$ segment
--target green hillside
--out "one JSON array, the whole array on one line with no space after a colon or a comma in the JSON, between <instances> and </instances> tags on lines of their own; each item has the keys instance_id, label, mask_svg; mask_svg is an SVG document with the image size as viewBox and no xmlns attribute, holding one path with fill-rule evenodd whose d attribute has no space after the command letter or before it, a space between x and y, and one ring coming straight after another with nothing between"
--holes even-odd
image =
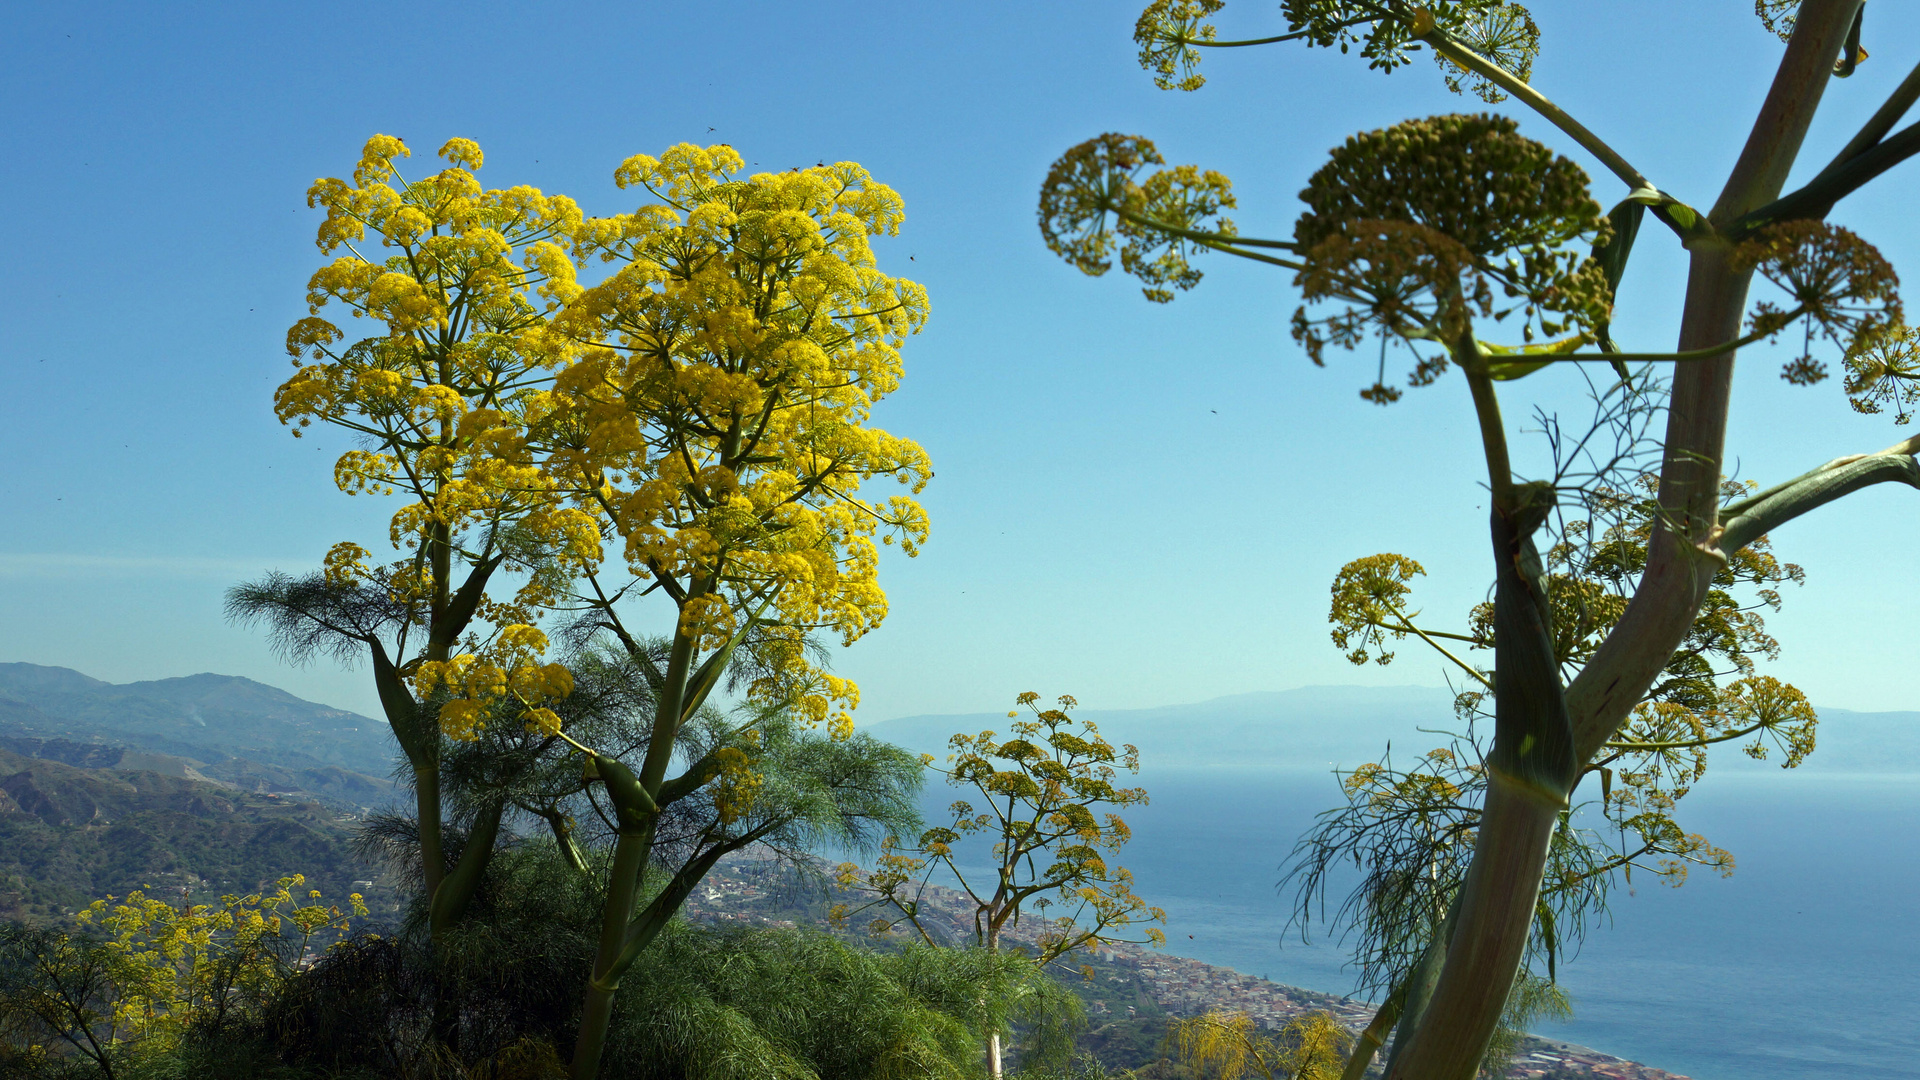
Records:
<instances>
[{"instance_id":1,"label":"green hillside","mask_svg":"<svg viewBox=\"0 0 1920 1080\"><path fill-rule=\"evenodd\" d=\"M142 889L154 895L178 896L183 887L194 900L255 891L284 875L298 871L330 899L343 899L350 891L364 892L377 915L398 910L390 873L355 854L351 843L354 820L311 801L238 791L210 783L151 772L77 767L0 750L0 918L52 919L68 915L96 897Z\"/></svg>"}]
</instances>

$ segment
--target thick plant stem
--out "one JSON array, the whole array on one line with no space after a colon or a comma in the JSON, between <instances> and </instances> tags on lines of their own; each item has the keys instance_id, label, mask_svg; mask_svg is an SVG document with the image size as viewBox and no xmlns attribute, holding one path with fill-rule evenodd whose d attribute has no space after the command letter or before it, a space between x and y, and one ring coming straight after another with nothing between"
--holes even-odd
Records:
<instances>
[{"instance_id":1,"label":"thick plant stem","mask_svg":"<svg viewBox=\"0 0 1920 1080\"><path fill-rule=\"evenodd\" d=\"M1619 623L1567 689L1567 702L1574 729L1576 758L1586 762L1617 731L1686 634L1724 555L1714 544L1721 468L1733 369L1732 356L1685 365L1674 372L1660 488L1662 519L1657 522L1642 580ZM1799 150L1857 6L1856 0L1806 0L1798 15L1795 31L1744 149L1710 217L1722 228L1776 198ZM1751 272L1732 265L1725 242L1710 240L1693 245L1679 348L1700 348L1738 336Z\"/></svg>"},{"instance_id":2,"label":"thick plant stem","mask_svg":"<svg viewBox=\"0 0 1920 1080\"><path fill-rule=\"evenodd\" d=\"M429 899L437 895L444 882L446 871L441 827L442 799L437 761L423 767L416 762L414 769L414 782L417 820L422 862L423 891ZM440 929L437 922L430 925L430 934L437 941Z\"/></svg>"},{"instance_id":3,"label":"thick plant stem","mask_svg":"<svg viewBox=\"0 0 1920 1080\"><path fill-rule=\"evenodd\" d=\"M1399 1018L1399 1003L1395 1001L1381 1008L1367 1027L1361 1033L1343 1071L1342 1080L1362 1080L1384 1042L1386 1034Z\"/></svg>"},{"instance_id":4,"label":"thick plant stem","mask_svg":"<svg viewBox=\"0 0 1920 1080\"><path fill-rule=\"evenodd\" d=\"M622 830L617 840L600 935L584 1002L571 1070L572 1080L591 1080L597 1075L608 1032L620 974L616 969L623 953L636 892L650 846L650 830Z\"/></svg>"},{"instance_id":5,"label":"thick plant stem","mask_svg":"<svg viewBox=\"0 0 1920 1080\"><path fill-rule=\"evenodd\" d=\"M1504 1011L1508 994L1523 959L1552 835L1575 779L1571 734L1552 651L1540 560L1530 537L1551 507L1551 489L1531 484L1516 486L1492 516L1492 538L1498 564L1495 600L1496 733L1487 761L1489 782L1472 865L1455 903L1443 966L1426 1009L1409 1011L1419 1019L1397 1048L1388 1075L1397 1080L1472 1080Z\"/></svg>"},{"instance_id":6,"label":"thick plant stem","mask_svg":"<svg viewBox=\"0 0 1920 1080\"><path fill-rule=\"evenodd\" d=\"M1415 976L1402 980L1358 1037L1344 1069L1341 1080L1363 1080L1376 1055L1385 1042L1387 1034L1394 1029L1401 1017L1412 979L1429 966L1423 953L1422 963L1416 968ZM1427 952L1437 954L1438 938L1429 945Z\"/></svg>"},{"instance_id":7,"label":"thick plant stem","mask_svg":"<svg viewBox=\"0 0 1920 1080\"><path fill-rule=\"evenodd\" d=\"M1523 959L1552 835L1576 777L1571 730L1554 655L1543 565L1532 538L1556 503L1554 488L1544 483L1513 484L1497 398L1478 350L1461 364L1473 395L1487 459L1493 504L1489 532L1495 560L1495 738L1487 760L1489 783L1471 867L1448 917L1444 959L1429 1002L1421 1006L1431 951L1408 995L1407 1021L1397 1036L1388 1075L1395 1080L1472 1080L1504 1011L1508 994Z\"/></svg>"},{"instance_id":8,"label":"thick plant stem","mask_svg":"<svg viewBox=\"0 0 1920 1080\"><path fill-rule=\"evenodd\" d=\"M1405 1048L1432 998L1444 962L1447 945L1450 940L1453 912L1450 908L1412 971L1396 991L1389 1004L1395 1003L1394 1037L1386 1063L1388 1071Z\"/></svg>"},{"instance_id":9,"label":"thick plant stem","mask_svg":"<svg viewBox=\"0 0 1920 1080\"><path fill-rule=\"evenodd\" d=\"M1541 797L1537 787L1492 771L1473 861L1456 903L1455 923L1438 986L1416 1030L1392 1065L1388 1080L1471 1080L1476 1075L1525 952L1548 849L1562 805Z\"/></svg>"},{"instance_id":10,"label":"thick plant stem","mask_svg":"<svg viewBox=\"0 0 1920 1080\"><path fill-rule=\"evenodd\" d=\"M645 759L637 778L620 763L596 755L595 765L616 808L620 826L595 958L582 1010L582 1020L571 1069L572 1080L592 1080L597 1076L619 981L637 953L631 946L633 912L637 889L651 858L653 829L659 813L658 798L683 716L695 645L689 633L682 628L671 645L667 670L655 704L654 725Z\"/></svg>"},{"instance_id":11,"label":"thick plant stem","mask_svg":"<svg viewBox=\"0 0 1920 1080\"><path fill-rule=\"evenodd\" d=\"M990 1080L1003 1080L1003 1056L1000 1030L996 1028L988 1033L988 1052ZM985 945L989 953L997 954L999 950L999 927L997 923L990 922L985 937Z\"/></svg>"},{"instance_id":12,"label":"thick plant stem","mask_svg":"<svg viewBox=\"0 0 1920 1080\"><path fill-rule=\"evenodd\" d=\"M1661 508L1646 569L1624 616L1564 695L1551 657L1499 655L1528 620L1500 620L1501 613L1526 614L1522 608L1500 602L1515 568L1524 580L1538 572L1502 562L1496 598L1496 700L1498 727L1474 858L1456 902L1454 929L1435 996L1389 1073L1390 1080L1470 1080L1475 1075L1525 954L1550 841L1574 778L1567 767L1589 760L1637 704L1683 638L1725 556L1715 545L1721 466L1734 363L1731 355L1690 363L1675 372L1659 495ZM1717 230L1777 197L1803 139L1859 0L1804 0L1790 44L1737 165L1710 216ZM1728 241L1714 232L1688 238L1692 259L1679 347L1683 352L1733 340L1739 334L1750 271L1733 264ZM1521 516L1523 499L1501 500L1499 469L1492 470L1497 518L1504 516L1516 543L1502 555L1522 554L1532 529ZM1566 739L1560 746L1526 742L1527 735Z\"/></svg>"},{"instance_id":13,"label":"thick plant stem","mask_svg":"<svg viewBox=\"0 0 1920 1080\"><path fill-rule=\"evenodd\" d=\"M439 886L430 896L429 911L431 934L437 939L463 918L492 855L505 808L504 801L494 801L481 808L466 839L455 867L445 875Z\"/></svg>"},{"instance_id":14,"label":"thick plant stem","mask_svg":"<svg viewBox=\"0 0 1920 1080\"><path fill-rule=\"evenodd\" d=\"M1574 728L1576 758L1586 762L1611 737L1665 666L1674 648L1682 641L1726 556L1710 543L1719 504L1720 470L1734 359L1730 356L1683 367L1675 371L1660 492L1661 518L1657 520L1641 582L1620 621L1567 689L1567 701ZM1724 331L1739 326L1750 275L1731 268L1724 248L1697 248L1692 255L1683 348L1693 339L1725 340Z\"/></svg>"}]
</instances>

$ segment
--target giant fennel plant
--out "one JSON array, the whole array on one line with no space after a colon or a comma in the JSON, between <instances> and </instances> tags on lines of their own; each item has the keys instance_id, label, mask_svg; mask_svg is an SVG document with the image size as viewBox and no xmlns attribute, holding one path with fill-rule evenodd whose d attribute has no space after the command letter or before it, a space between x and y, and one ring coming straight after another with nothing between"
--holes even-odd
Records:
<instances>
[{"instance_id":1,"label":"giant fennel plant","mask_svg":"<svg viewBox=\"0 0 1920 1080\"><path fill-rule=\"evenodd\" d=\"M1794 330L1802 346L1780 374L1792 384L1819 384L1837 364L1851 407L1907 423L1920 392L1919 335L1905 326L1893 270L1862 236L1823 220L1836 203L1920 149L1920 131L1894 128L1920 93L1917 69L1834 158L1798 191L1782 190L1831 78L1849 76L1863 56L1859 0L1759 3L1759 16L1787 42L1776 75L1720 196L1704 211L1666 190L1528 81L1541 32L1524 6L1493 0L1418 5L1397 0L1287 0L1283 34L1222 41L1211 23L1223 0L1154 0L1135 25L1143 64L1163 88L1197 91L1204 51L1288 42L1358 51L1374 68L1391 70L1429 51L1453 88L1511 100L1594 156L1622 187L1610 211L1595 200L1583 170L1498 115L1419 118L1350 138L1311 176L1291 239L1250 238L1223 214L1237 205L1227 177L1191 166L1168 167L1150 140L1105 134L1063 154L1042 185L1039 224L1046 244L1085 273L1106 273L1115 257L1158 303L1200 282L1195 256L1214 251L1289 270L1301 297L1293 336L1317 364L1346 349L1377 349L1364 399L1386 406L1405 393L1387 359L1408 356L1406 386L1430 386L1457 368L1486 460L1494 575L1492 601L1462 638L1493 653L1489 669L1465 663L1473 694L1491 696L1491 739L1465 756L1429 760L1409 772L1365 771L1348 779L1362 800L1401 798L1409 781L1431 808L1455 801L1461 779L1476 785L1471 826L1455 836L1467 854L1447 888L1420 893L1425 941L1401 954L1388 1009L1347 1063L1357 1077L1394 1025L1389 1079L1464 1080L1480 1068L1535 935L1548 868L1570 840L1566 811L1583 775L1599 777L1605 802L1654 842L1644 853L1615 852L1621 872L1643 854L1717 859L1664 826L1677 773L1712 743L1777 736L1791 763L1810 746L1811 718L1795 691L1750 675L1722 686L1699 666L1751 651L1721 598L1734 583L1765 585L1741 555L1776 527L1862 487L1892 480L1920 487L1919 436L1874 453L1845 455L1784 482L1727 497L1722 465L1737 351ZM1662 417L1665 432L1581 475L1526 479L1515 471L1502 404L1506 384L1569 364L1602 364L1619 382L1595 391L1625 414ZM1612 299L1648 215L1688 251L1689 279L1674 352L1627 353L1612 340ZM1631 492L1649 475L1637 536L1573 536L1562 525L1611 493ZM1375 589L1371 614L1334 613L1348 633L1426 631L1386 590ZM1560 549L1616 541L1638 550L1612 565ZM1435 846L1415 843L1401 876L1433 874ZM1774 292L1749 306L1756 277ZM1444 824L1415 807L1411 821Z\"/></svg>"}]
</instances>

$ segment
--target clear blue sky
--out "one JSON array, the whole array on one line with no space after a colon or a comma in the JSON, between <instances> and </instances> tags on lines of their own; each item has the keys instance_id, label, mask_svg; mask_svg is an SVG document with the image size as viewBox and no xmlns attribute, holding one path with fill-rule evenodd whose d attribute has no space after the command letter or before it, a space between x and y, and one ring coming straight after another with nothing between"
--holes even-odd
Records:
<instances>
[{"instance_id":1,"label":"clear blue sky","mask_svg":"<svg viewBox=\"0 0 1920 1080\"><path fill-rule=\"evenodd\" d=\"M375 712L365 672L292 671L220 615L222 589L268 569L310 569L334 540L383 541L388 504L338 494L329 477L339 438L291 439L270 414L271 389L290 371L280 345L319 258L302 192L315 177L345 174L367 135L389 132L427 149L456 134L483 144L489 185L529 184L573 195L593 214L631 208L610 180L620 159L685 141L727 141L764 169L854 159L904 194L910 218L882 262L930 288L934 316L907 352L907 380L878 422L927 446L939 475L926 494L935 532L922 557L884 565L893 614L835 662L866 690L861 719L1003 708L1018 691L1071 692L1090 708L1127 708L1332 681L1439 684L1443 671L1409 646L1393 668L1354 669L1328 642L1324 619L1329 578L1349 558L1391 549L1425 562L1427 611L1456 612L1482 596L1489 576L1479 462L1462 382L1450 378L1384 410L1358 400L1365 360L1314 369L1286 334L1295 296L1284 272L1212 258L1202 287L1166 307L1146 304L1128 278L1086 279L1044 251L1034 227L1035 191L1050 161L1073 143L1108 130L1151 136L1170 158L1224 170L1236 180L1243 231L1289 235L1302 181L1347 134L1417 116L1484 107L1448 94L1427 60L1385 77L1353 58L1288 45L1208 56L1209 86L1191 96L1154 90L1128 36L1140 2L696 4L15 4L0 50L0 191L11 208L0 301L0 659L69 666L115 682L210 671L247 675L329 703ZM1534 83L1589 122L1664 188L1704 207L1736 154L1781 46L1758 26L1747 0L1671 2L1538 3L1546 49ZM1786 647L1777 671L1826 706L1920 708L1911 612L1920 595L1920 492L1887 488L1856 495L1775 537L1810 576L1771 623ZM1851 415L1835 383L1795 390L1758 354L1739 379L1730 450L1742 476L1771 481L1899 437L1888 420ZM1821 165L1914 62L1920 12L1876 2L1866 23L1873 59L1830 91L1800 175ZM1671 347L1683 261L1670 237L1650 225L1626 280L1616 334L1632 348ZM1887 176L1838 210L1910 272L1920 267L1916 162ZM1237 0L1218 18L1224 38L1279 32L1277 4ZM1509 404L1575 402L1570 372L1520 383ZM1568 140L1526 116L1525 133L1565 149ZM1611 205L1620 186L1596 174L1595 194Z\"/></svg>"}]
</instances>

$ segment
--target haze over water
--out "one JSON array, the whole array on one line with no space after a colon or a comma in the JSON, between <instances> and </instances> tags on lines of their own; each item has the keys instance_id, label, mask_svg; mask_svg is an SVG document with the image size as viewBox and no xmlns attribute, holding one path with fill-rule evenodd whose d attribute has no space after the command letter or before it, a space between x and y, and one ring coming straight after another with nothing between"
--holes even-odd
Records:
<instances>
[{"instance_id":1,"label":"haze over water","mask_svg":"<svg viewBox=\"0 0 1920 1080\"><path fill-rule=\"evenodd\" d=\"M1682 824L1733 851L1739 864L1732 878L1697 874L1679 890L1638 878L1635 890L1615 892L1611 922L1592 931L1578 956L1561 966L1560 978L1573 999L1576 1019L1538 1032L1703 1080L1815 1080L1848 1069L1861 1076L1920 1077L1920 1030L1911 1013L1920 949L1913 931L1914 901L1920 890L1920 780L1912 776L1734 776L1711 778L1683 803ZM1285 927L1292 893L1277 895L1278 865L1316 813L1337 797L1331 777L1224 767L1166 770L1144 778L1155 799L1129 816L1135 836L1121 862L1136 873L1138 893L1167 910L1170 951L1282 982L1330 992L1349 992L1354 984L1343 949L1320 932L1306 945Z\"/></svg>"}]
</instances>

